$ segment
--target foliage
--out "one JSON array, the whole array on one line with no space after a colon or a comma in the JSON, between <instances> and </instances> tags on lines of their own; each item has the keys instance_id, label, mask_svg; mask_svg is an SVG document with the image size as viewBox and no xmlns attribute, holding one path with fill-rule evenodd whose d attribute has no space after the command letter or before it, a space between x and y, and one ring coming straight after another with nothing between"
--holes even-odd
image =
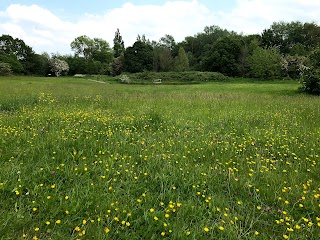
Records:
<instances>
[{"instance_id":1,"label":"foliage","mask_svg":"<svg viewBox=\"0 0 320 240\"><path fill-rule=\"evenodd\" d=\"M303 85L301 89L306 93L314 95L320 95L320 69L309 68L304 71L301 78L302 85Z\"/></svg>"},{"instance_id":2,"label":"foliage","mask_svg":"<svg viewBox=\"0 0 320 240\"><path fill-rule=\"evenodd\" d=\"M97 61L99 61L105 63L111 63L113 54L112 53L108 42L100 38L94 38L92 39L85 35L78 37L72 41L70 45L72 50L75 52L75 56L78 57L83 57L87 60L91 59Z\"/></svg>"},{"instance_id":3,"label":"foliage","mask_svg":"<svg viewBox=\"0 0 320 240\"><path fill-rule=\"evenodd\" d=\"M262 40L263 46L268 47L274 47L278 49L281 53L288 54L288 53L293 54L297 53L302 54L306 51L310 51L311 50L318 45L320 37L320 27L313 23L302 23L298 21L294 22L282 22L274 22L269 29L264 30L262 34Z\"/></svg>"},{"instance_id":4,"label":"foliage","mask_svg":"<svg viewBox=\"0 0 320 240\"><path fill-rule=\"evenodd\" d=\"M203 82L218 81L224 81L228 79L227 77L220 73L212 72L208 72L187 71L183 72L147 72L137 73L131 74L129 75L132 80L132 82L139 83L147 83L151 84L155 79L161 79L164 84L181 84L185 83L186 84Z\"/></svg>"},{"instance_id":5,"label":"foliage","mask_svg":"<svg viewBox=\"0 0 320 240\"><path fill-rule=\"evenodd\" d=\"M249 62L251 70L251 76L256 78L267 79L274 79L274 78L278 79L282 76L281 69L281 56L279 52L279 51L274 48L270 48L266 49L259 47L257 47L253 52L249 60Z\"/></svg>"},{"instance_id":6,"label":"foliage","mask_svg":"<svg viewBox=\"0 0 320 240\"><path fill-rule=\"evenodd\" d=\"M166 34L166 35L160 38L158 45L160 47L168 49L171 51L173 51L176 46L176 43L174 37L172 35Z\"/></svg>"},{"instance_id":7,"label":"foliage","mask_svg":"<svg viewBox=\"0 0 320 240\"><path fill-rule=\"evenodd\" d=\"M121 55L115 58L114 59L112 63L111 70L111 75L116 76L116 75L120 75L123 71L125 66L124 64L125 64L124 54L122 53Z\"/></svg>"},{"instance_id":8,"label":"foliage","mask_svg":"<svg viewBox=\"0 0 320 240\"><path fill-rule=\"evenodd\" d=\"M18 60L24 62L28 60L28 58L33 52L32 48L26 45L24 41L18 38L13 38L12 36L8 35L4 35L0 36L0 53L3 54L14 54L17 59Z\"/></svg>"},{"instance_id":9,"label":"foliage","mask_svg":"<svg viewBox=\"0 0 320 240\"><path fill-rule=\"evenodd\" d=\"M174 66L174 61L170 48L162 46L155 46L153 50L153 70L162 72L163 71L169 71L173 70Z\"/></svg>"},{"instance_id":10,"label":"foliage","mask_svg":"<svg viewBox=\"0 0 320 240\"><path fill-rule=\"evenodd\" d=\"M183 42L177 44L175 48L175 52L174 56L177 56L179 50L182 46L186 52L189 56L190 62L190 66L192 66L192 69L202 71L212 71L202 64L208 56L206 56L210 51L214 44L220 39L234 34L234 32L229 32L228 30L220 28L219 26L213 25L211 26L206 26L203 31L204 32L199 33L194 36L187 36Z\"/></svg>"},{"instance_id":11,"label":"foliage","mask_svg":"<svg viewBox=\"0 0 320 240\"><path fill-rule=\"evenodd\" d=\"M78 74L88 74L87 70L87 64L88 62L85 58L81 57L80 57L68 55L67 56L59 57L64 60L68 63L69 67L69 74L73 76L73 75Z\"/></svg>"},{"instance_id":12,"label":"foliage","mask_svg":"<svg viewBox=\"0 0 320 240\"><path fill-rule=\"evenodd\" d=\"M114 58L117 58L124 54L125 49L124 42L120 33L119 29L117 29L116 33L115 31L115 36L113 40L113 52Z\"/></svg>"},{"instance_id":13,"label":"foliage","mask_svg":"<svg viewBox=\"0 0 320 240\"><path fill-rule=\"evenodd\" d=\"M4 76L9 75L13 74L12 73L12 70L10 64L6 63L0 61L0 75Z\"/></svg>"},{"instance_id":14,"label":"foliage","mask_svg":"<svg viewBox=\"0 0 320 240\"><path fill-rule=\"evenodd\" d=\"M161 37L159 41L157 42L152 42L153 50L153 71L172 71L174 68L174 62L173 53L176 47L176 43L174 37L170 35L166 34L165 36Z\"/></svg>"},{"instance_id":15,"label":"foliage","mask_svg":"<svg viewBox=\"0 0 320 240\"><path fill-rule=\"evenodd\" d=\"M2 35L0 38L0 61L5 62L10 64L13 72L17 74L37 74L36 68L34 68L36 63L37 57L36 55L30 46L26 45L24 41L18 38L14 38L9 35Z\"/></svg>"},{"instance_id":16,"label":"foliage","mask_svg":"<svg viewBox=\"0 0 320 240\"><path fill-rule=\"evenodd\" d=\"M63 75L67 74L69 70L69 66L67 62L63 60L56 58L52 58L54 59L49 60L49 67L52 72L58 77L62 75Z\"/></svg>"},{"instance_id":17,"label":"foliage","mask_svg":"<svg viewBox=\"0 0 320 240\"><path fill-rule=\"evenodd\" d=\"M310 53L308 57L310 66L312 66L312 67L317 69L320 68L320 48L317 48L315 49Z\"/></svg>"},{"instance_id":18,"label":"foliage","mask_svg":"<svg viewBox=\"0 0 320 240\"><path fill-rule=\"evenodd\" d=\"M123 75L119 76L119 79L121 83L128 83L126 84L130 83L130 79L128 75L122 74Z\"/></svg>"},{"instance_id":19,"label":"foliage","mask_svg":"<svg viewBox=\"0 0 320 240\"><path fill-rule=\"evenodd\" d=\"M5 63L9 64L14 74L20 74L24 73L24 67L20 61L19 61L15 55L11 53L12 54L6 54L0 53L0 61Z\"/></svg>"},{"instance_id":20,"label":"foliage","mask_svg":"<svg viewBox=\"0 0 320 240\"><path fill-rule=\"evenodd\" d=\"M303 71L306 67L306 58L302 56L296 56L298 55L293 56L289 55L287 55L281 58L281 67L285 75L286 76L293 79L298 79L300 78Z\"/></svg>"},{"instance_id":21,"label":"foliage","mask_svg":"<svg viewBox=\"0 0 320 240\"><path fill-rule=\"evenodd\" d=\"M188 71L189 69L189 60L183 47L180 47L179 50L178 55L175 59L175 71L181 72Z\"/></svg>"},{"instance_id":22,"label":"foliage","mask_svg":"<svg viewBox=\"0 0 320 240\"><path fill-rule=\"evenodd\" d=\"M142 40L137 40L133 45L132 47L128 47L125 52L124 56L125 60L125 71L133 73L138 72L148 71L152 70L153 66L153 49L151 45Z\"/></svg>"},{"instance_id":23,"label":"foliage","mask_svg":"<svg viewBox=\"0 0 320 240\"><path fill-rule=\"evenodd\" d=\"M218 39L213 45L210 51L206 52L203 61L203 68L207 71L211 71L220 72L226 75L231 76L239 76L239 61L240 57L241 49L244 45L242 37L238 36L231 35L226 37Z\"/></svg>"}]
</instances>

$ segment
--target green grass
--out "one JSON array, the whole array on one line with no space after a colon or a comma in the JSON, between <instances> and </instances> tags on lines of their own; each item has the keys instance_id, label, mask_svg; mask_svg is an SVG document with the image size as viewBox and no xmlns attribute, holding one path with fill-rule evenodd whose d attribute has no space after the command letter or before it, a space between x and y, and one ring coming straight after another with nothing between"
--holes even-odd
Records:
<instances>
[{"instance_id":1,"label":"green grass","mask_svg":"<svg viewBox=\"0 0 320 240\"><path fill-rule=\"evenodd\" d=\"M102 79L106 84L74 78L1 77L0 82L0 159L1 163L0 182L0 239L214 239L318 239L320 234L320 194L319 173L320 99L298 93L299 83L285 81L255 82L251 80L238 80L190 85L141 85L119 84L112 79Z\"/></svg>"}]
</instances>

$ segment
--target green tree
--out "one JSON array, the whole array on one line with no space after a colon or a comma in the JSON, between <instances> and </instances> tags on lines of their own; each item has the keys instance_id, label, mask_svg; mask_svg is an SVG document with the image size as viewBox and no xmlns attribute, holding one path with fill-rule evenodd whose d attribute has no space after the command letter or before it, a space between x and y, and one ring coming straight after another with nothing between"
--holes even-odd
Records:
<instances>
[{"instance_id":1,"label":"green tree","mask_svg":"<svg viewBox=\"0 0 320 240\"><path fill-rule=\"evenodd\" d=\"M115 36L113 40L114 45L113 48L114 58L116 58L120 56L120 55L124 53L125 49L124 42L120 33L119 29L117 29L116 33L115 31Z\"/></svg>"},{"instance_id":2,"label":"green tree","mask_svg":"<svg viewBox=\"0 0 320 240\"><path fill-rule=\"evenodd\" d=\"M213 47L216 42L220 39L232 35L236 34L233 32L229 32L228 30L220 28L219 26L214 25L212 26L206 26L203 31L204 32L199 33L194 36L187 36L183 42L178 43L174 49L173 56L177 56L180 47L184 48L189 57L190 63L190 67L195 70L206 71L210 71L206 68L205 61Z\"/></svg>"},{"instance_id":3,"label":"green tree","mask_svg":"<svg viewBox=\"0 0 320 240\"><path fill-rule=\"evenodd\" d=\"M4 76L9 75L13 74L12 73L12 72L10 64L2 62L0 62L0 75Z\"/></svg>"},{"instance_id":4,"label":"green tree","mask_svg":"<svg viewBox=\"0 0 320 240\"><path fill-rule=\"evenodd\" d=\"M9 64L11 69L12 69L13 73L17 74L21 74L24 73L24 66L22 64L13 53L6 54L2 53L0 53L0 60L1 62Z\"/></svg>"},{"instance_id":5,"label":"green tree","mask_svg":"<svg viewBox=\"0 0 320 240\"><path fill-rule=\"evenodd\" d=\"M240 72L239 63L240 55L248 53L241 53L241 49L244 45L244 40L242 36L237 36L231 35L220 39L215 42L211 49L204 54L203 61L203 69L206 71L219 72L229 76L239 76Z\"/></svg>"},{"instance_id":6,"label":"green tree","mask_svg":"<svg viewBox=\"0 0 320 240\"><path fill-rule=\"evenodd\" d=\"M153 69L153 50L152 46L145 41L139 40L134 43L132 47L128 47L125 52L124 56L125 60L125 70L132 73L145 71L149 71Z\"/></svg>"},{"instance_id":7,"label":"green tree","mask_svg":"<svg viewBox=\"0 0 320 240\"><path fill-rule=\"evenodd\" d=\"M73 51L75 52L75 56L78 57L83 57L86 59L90 59L88 58L92 57L93 41L88 36L84 35L83 35L76 38L72 41L70 45L72 50Z\"/></svg>"},{"instance_id":8,"label":"green tree","mask_svg":"<svg viewBox=\"0 0 320 240\"><path fill-rule=\"evenodd\" d=\"M303 91L308 94L316 95L320 95L320 70L318 69L312 68L308 68L307 70L306 68L302 75L302 91Z\"/></svg>"},{"instance_id":9,"label":"green tree","mask_svg":"<svg viewBox=\"0 0 320 240\"><path fill-rule=\"evenodd\" d=\"M183 47L181 47L180 46L178 55L175 60L175 70L179 72L188 71L189 69L189 62L188 57Z\"/></svg>"},{"instance_id":10,"label":"green tree","mask_svg":"<svg viewBox=\"0 0 320 240\"><path fill-rule=\"evenodd\" d=\"M154 58L153 62L154 68L153 66L154 71L169 71L173 70L174 66L174 59L172 55L172 53L176 45L175 41L173 37L173 36L166 34L164 37L160 38L159 42L153 42L153 46Z\"/></svg>"},{"instance_id":11,"label":"green tree","mask_svg":"<svg viewBox=\"0 0 320 240\"><path fill-rule=\"evenodd\" d=\"M114 59L112 63L111 69L111 73L113 76L120 75L124 70L125 62L124 53L121 53L120 56L119 56L115 58Z\"/></svg>"},{"instance_id":12,"label":"green tree","mask_svg":"<svg viewBox=\"0 0 320 240\"><path fill-rule=\"evenodd\" d=\"M8 35L4 35L0 36L0 60L3 62L9 63L10 64L13 71L15 73L21 74L22 73L26 74L33 73L33 70L35 54L31 47L25 44L26 43L22 40L17 38L13 38L12 36Z\"/></svg>"},{"instance_id":13,"label":"green tree","mask_svg":"<svg viewBox=\"0 0 320 240\"><path fill-rule=\"evenodd\" d=\"M316 47L319 43L320 39L320 27L314 23L302 23L298 21L288 22L275 22L271 25L269 29L264 30L262 34L262 42L264 47L274 47L279 49L280 53L294 55L298 53L300 55L305 54L306 51L310 51Z\"/></svg>"},{"instance_id":14,"label":"green tree","mask_svg":"<svg viewBox=\"0 0 320 240\"><path fill-rule=\"evenodd\" d=\"M166 35L160 38L159 42L159 46L165 48L169 49L171 51L175 48L176 44L174 37L172 35L166 34Z\"/></svg>"},{"instance_id":15,"label":"green tree","mask_svg":"<svg viewBox=\"0 0 320 240\"><path fill-rule=\"evenodd\" d=\"M251 72L250 72L252 77L264 79L279 78L281 77L281 55L277 49L273 48L269 48L265 49L261 47L257 47L253 52L249 60L249 61Z\"/></svg>"},{"instance_id":16,"label":"green tree","mask_svg":"<svg viewBox=\"0 0 320 240\"><path fill-rule=\"evenodd\" d=\"M113 56L112 51L108 42L100 38L95 38L93 39L92 58L93 60L98 61L102 63L111 63Z\"/></svg>"},{"instance_id":17,"label":"green tree","mask_svg":"<svg viewBox=\"0 0 320 240\"><path fill-rule=\"evenodd\" d=\"M78 37L74 40L71 43L71 49L75 52L75 56L79 57L83 57L88 60L89 59L91 59L105 63L110 63L112 59L112 52L111 50L108 42L100 38L94 38L92 39L84 35Z\"/></svg>"}]
</instances>

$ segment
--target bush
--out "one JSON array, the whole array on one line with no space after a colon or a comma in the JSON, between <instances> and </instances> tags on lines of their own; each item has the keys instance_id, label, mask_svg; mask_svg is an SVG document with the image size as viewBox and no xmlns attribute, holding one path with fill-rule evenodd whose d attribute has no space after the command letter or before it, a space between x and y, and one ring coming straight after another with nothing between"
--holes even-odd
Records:
<instances>
[{"instance_id":1,"label":"bush","mask_svg":"<svg viewBox=\"0 0 320 240\"><path fill-rule=\"evenodd\" d=\"M257 47L253 52L249 59L249 63L251 71L250 73L252 77L256 78L265 79L277 79L281 78L281 56L278 50L274 48L270 48L266 49L259 47Z\"/></svg>"},{"instance_id":2,"label":"bush","mask_svg":"<svg viewBox=\"0 0 320 240\"><path fill-rule=\"evenodd\" d=\"M147 72L142 72L138 73L130 74L130 78L134 81L132 82L141 83L150 83L150 84L156 79L161 79L163 83L173 84L177 83L178 84L185 84L205 82L214 81L224 81L228 79L227 77L220 73L212 72L199 72L195 71L185 72L149 72L145 71Z\"/></svg>"},{"instance_id":3,"label":"bush","mask_svg":"<svg viewBox=\"0 0 320 240\"><path fill-rule=\"evenodd\" d=\"M120 75L119 79L121 83L125 83L129 84L130 83L130 79L127 75L123 74L121 75Z\"/></svg>"},{"instance_id":4,"label":"bush","mask_svg":"<svg viewBox=\"0 0 320 240\"><path fill-rule=\"evenodd\" d=\"M9 75L13 74L12 73L11 67L10 64L6 63L0 62L0 75L4 76Z\"/></svg>"},{"instance_id":5,"label":"bush","mask_svg":"<svg viewBox=\"0 0 320 240\"><path fill-rule=\"evenodd\" d=\"M284 73L284 76L293 79L298 79L300 78L303 71L306 67L306 61L307 61L306 57L302 56L298 56L296 55L294 56L288 55L281 58L281 67Z\"/></svg>"},{"instance_id":6,"label":"bush","mask_svg":"<svg viewBox=\"0 0 320 240\"><path fill-rule=\"evenodd\" d=\"M303 85L301 89L306 93L314 95L320 95L320 69L314 69L310 68L303 73L302 78L302 83Z\"/></svg>"}]
</instances>

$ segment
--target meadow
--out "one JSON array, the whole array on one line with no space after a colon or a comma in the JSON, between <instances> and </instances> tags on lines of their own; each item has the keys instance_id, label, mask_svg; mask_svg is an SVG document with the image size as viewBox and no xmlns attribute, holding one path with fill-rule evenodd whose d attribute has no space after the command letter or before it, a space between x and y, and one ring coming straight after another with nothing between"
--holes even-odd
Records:
<instances>
[{"instance_id":1,"label":"meadow","mask_svg":"<svg viewBox=\"0 0 320 240\"><path fill-rule=\"evenodd\" d=\"M299 83L292 81L256 81L236 80L188 85L140 85L120 84L112 79L103 79L107 84L75 78L0 77L0 239L320 239L320 171L319 166L320 144L320 98L302 94L298 91Z\"/></svg>"}]
</instances>

